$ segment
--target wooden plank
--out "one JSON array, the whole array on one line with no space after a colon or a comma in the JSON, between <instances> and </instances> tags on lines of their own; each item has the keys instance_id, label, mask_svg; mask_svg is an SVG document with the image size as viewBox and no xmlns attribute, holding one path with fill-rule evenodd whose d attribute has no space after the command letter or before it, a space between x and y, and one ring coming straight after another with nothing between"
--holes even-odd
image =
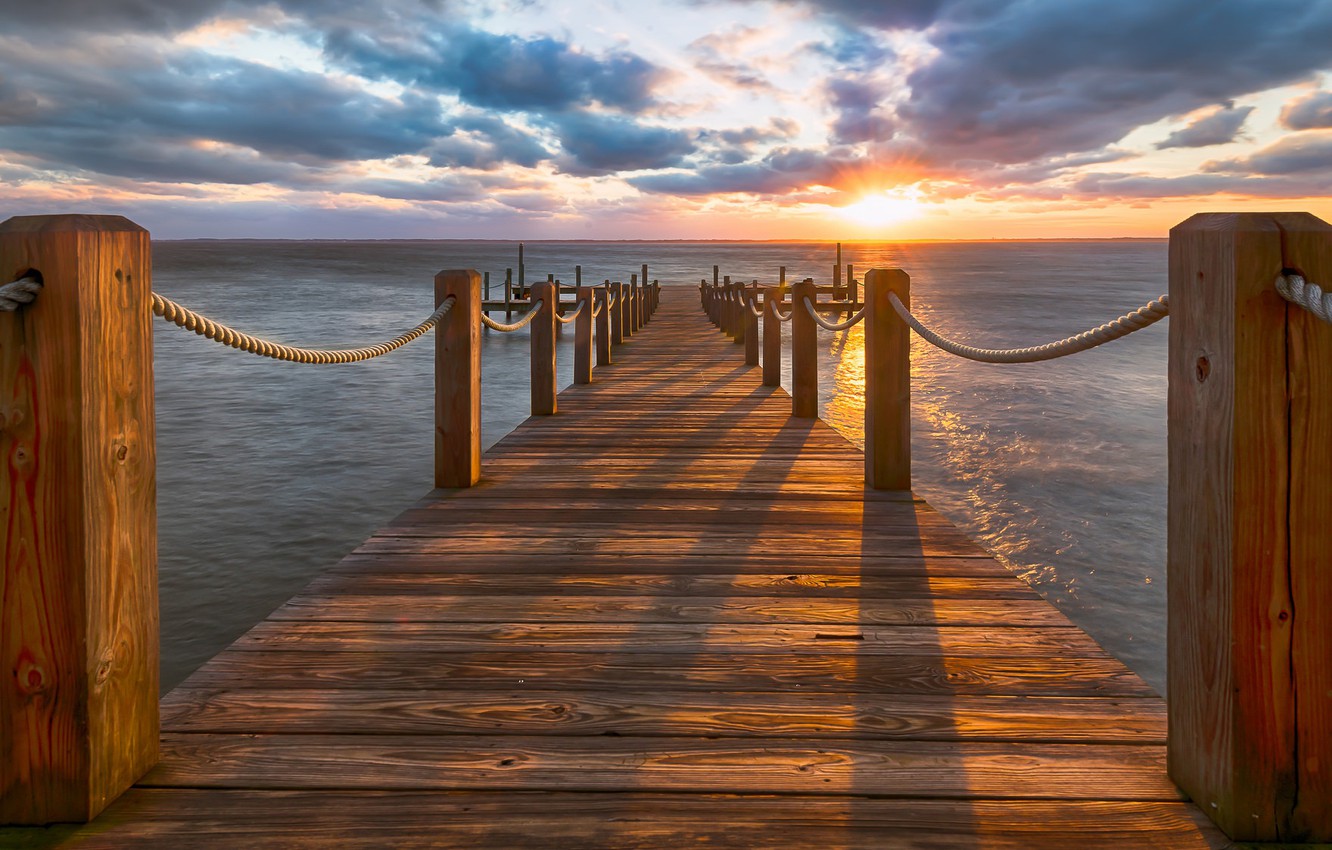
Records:
<instances>
[{"instance_id":1,"label":"wooden plank","mask_svg":"<svg viewBox=\"0 0 1332 850\"><path fill-rule=\"evenodd\" d=\"M118 850L127 846L153 848L247 848L271 844L280 835L283 847L349 850L380 850L384 847L479 850L539 847L551 850L585 850L588 846L646 850L668 847L707 847L722 850L750 850L757 847L827 847L842 850L938 850L943 847L979 846L992 850L1041 850L1076 847L1086 850L1221 850L1231 843L1191 805L1171 802L928 800L875 799L859 796L798 798L788 796L613 793L358 791L271 791L145 788L133 790L107 812L96 833L80 836L80 850ZM31 846L19 840L4 846L47 847L68 835L68 829L34 832ZM0 831L0 839L12 838L14 831Z\"/></svg>"},{"instance_id":2,"label":"wooden plank","mask_svg":"<svg viewBox=\"0 0 1332 850\"><path fill-rule=\"evenodd\" d=\"M719 793L862 794L925 798L1091 799L1177 801L1183 796L1165 777L1163 748L1135 745L882 741L869 744L847 740L648 738L625 737L334 735L231 735L163 733L161 762L139 782L144 787L283 789L309 787L357 789L492 790L546 788L570 791L611 791L633 786L637 790Z\"/></svg>"},{"instance_id":3,"label":"wooden plank","mask_svg":"<svg viewBox=\"0 0 1332 850\"><path fill-rule=\"evenodd\" d=\"M643 690L766 691L844 693L1147 697L1154 693L1121 663L1106 656L1043 656L1015 649L1010 655L947 655L936 649L914 654L830 654L831 650L773 655L737 647L728 639L724 653L695 645L686 651L653 653L636 643L637 651L625 652L624 645L599 651L569 651L536 647L468 649L430 641L404 646L369 642L355 648L355 639L325 633L322 647L312 636L301 650L273 650L251 643L252 652L240 644L214 658L189 677L184 685L194 688L280 688L510 689L520 686L582 690L639 689ZM287 637L283 646L296 645L296 638ZM648 629L644 642L656 636ZM344 651L330 649L339 642Z\"/></svg>"},{"instance_id":4,"label":"wooden plank","mask_svg":"<svg viewBox=\"0 0 1332 850\"><path fill-rule=\"evenodd\" d=\"M293 733L297 732L414 734L688 736L846 738L861 740L964 740L1164 744L1165 707L1158 699L1146 698L967 696L927 694L843 694L667 691L639 693L512 689L490 692L394 690L238 689L176 689L163 703L163 729L174 732Z\"/></svg>"}]
</instances>

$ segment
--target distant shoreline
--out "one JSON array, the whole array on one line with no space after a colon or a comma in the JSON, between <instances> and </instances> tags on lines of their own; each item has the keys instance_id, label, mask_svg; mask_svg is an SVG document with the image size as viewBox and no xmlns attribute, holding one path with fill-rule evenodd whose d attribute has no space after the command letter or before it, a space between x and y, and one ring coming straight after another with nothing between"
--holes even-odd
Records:
<instances>
[{"instance_id":1,"label":"distant shoreline","mask_svg":"<svg viewBox=\"0 0 1332 850\"><path fill-rule=\"evenodd\" d=\"M765 240L721 239L508 239L482 238L327 238L219 237L191 237L174 239L162 238L153 241L181 243L187 242L326 243L445 243L546 244L751 244L842 244L847 245L870 244L958 244L1132 242L1137 243L1169 242L1167 237L1012 237L981 239L774 239Z\"/></svg>"}]
</instances>

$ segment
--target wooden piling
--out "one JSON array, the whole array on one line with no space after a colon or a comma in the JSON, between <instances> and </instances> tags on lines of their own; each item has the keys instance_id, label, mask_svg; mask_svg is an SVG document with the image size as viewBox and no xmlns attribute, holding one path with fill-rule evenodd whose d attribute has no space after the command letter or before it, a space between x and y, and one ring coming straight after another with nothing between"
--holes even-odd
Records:
<instances>
[{"instance_id":1,"label":"wooden piling","mask_svg":"<svg viewBox=\"0 0 1332 850\"><path fill-rule=\"evenodd\" d=\"M810 277L792 287L791 307L792 393L792 416L798 418L818 418L817 334L818 326L808 312L804 303L807 298L811 303L817 303L817 293L814 282Z\"/></svg>"},{"instance_id":2,"label":"wooden piling","mask_svg":"<svg viewBox=\"0 0 1332 850\"><path fill-rule=\"evenodd\" d=\"M1327 530L1332 501L1332 327L1279 297L1273 281L1283 269L1297 270L1311 282L1332 285L1332 227L1307 213L1197 214L1170 231L1168 566L1169 771L1172 779L1236 841L1332 842L1332 575L1332 537Z\"/></svg>"},{"instance_id":3,"label":"wooden piling","mask_svg":"<svg viewBox=\"0 0 1332 850\"><path fill-rule=\"evenodd\" d=\"M506 277L504 287L505 311L505 320L507 324L512 322L512 311L513 294L512 290L513 276L513 270L510 268L506 270Z\"/></svg>"},{"instance_id":4,"label":"wooden piling","mask_svg":"<svg viewBox=\"0 0 1332 850\"><path fill-rule=\"evenodd\" d=\"M910 307L910 277L900 269L872 269L865 275L865 470L866 486L872 489L909 490L911 486L910 408L910 329L899 317L889 301L889 293L896 294L905 306Z\"/></svg>"},{"instance_id":5,"label":"wooden piling","mask_svg":"<svg viewBox=\"0 0 1332 850\"><path fill-rule=\"evenodd\" d=\"M631 274L630 289L630 298L628 306L628 328L631 335L638 332L639 328L639 301L640 291L637 273Z\"/></svg>"},{"instance_id":6,"label":"wooden piling","mask_svg":"<svg viewBox=\"0 0 1332 850\"><path fill-rule=\"evenodd\" d=\"M624 331L625 287L623 283L618 281L611 284L615 303L611 309L610 320L610 327L611 341L613 345L622 345L625 338Z\"/></svg>"},{"instance_id":7,"label":"wooden piling","mask_svg":"<svg viewBox=\"0 0 1332 850\"><path fill-rule=\"evenodd\" d=\"M766 287L762 294L764 312L763 319L762 383L766 386L781 386L782 322L773 315L772 310L781 300L780 291L773 287Z\"/></svg>"},{"instance_id":8,"label":"wooden piling","mask_svg":"<svg viewBox=\"0 0 1332 850\"><path fill-rule=\"evenodd\" d=\"M532 285L531 303L541 302L539 315L531 324L531 395L532 415L549 415L557 412L556 356L555 340L557 322L555 309L556 287L552 281Z\"/></svg>"},{"instance_id":9,"label":"wooden piling","mask_svg":"<svg viewBox=\"0 0 1332 850\"><path fill-rule=\"evenodd\" d=\"M482 309L479 276L472 270L440 271L435 278L436 306L452 295L456 300L455 304L443 318L436 330L435 384L435 486L442 488L470 487L479 480L481 451L480 358L481 313Z\"/></svg>"},{"instance_id":10,"label":"wooden piling","mask_svg":"<svg viewBox=\"0 0 1332 850\"><path fill-rule=\"evenodd\" d=\"M591 384L593 371L593 288L578 286L575 291L577 307L580 311L574 320L575 326L574 355L574 384Z\"/></svg>"},{"instance_id":11,"label":"wooden piling","mask_svg":"<svg viewBox=\"0 0 1332 850\"><path fill-rule=\"evenodd\" d=\"M595 323L596 366L606 366L612 364L612 351L610 333L610 310L608 306L609 298L609 280L605 285L596 289L594 304L599 310Z\"/></svg>"},{"instance_id":12,"label":"wooden piling","mask_svg":"<svg viewBox=\"0 0 1332 850\"><path fill-rule=\"evenodd\" d=\"M742 304L744 323L745 362L748 366L758 366L760 362L759 357L759 348L760 348L758 319L750 305L751 301L758 302L758 283L756 279L753 283L753 288L742 291Z\"/></svg>"},{"instance_id":13,"label":"wooden piling","mask_svg":"<svg viewBox=\"0 0 1332 850\"><path fill-rule=\"evenodd\" d=\"M836 260L833 270L833 278L832 282L833 290L833 298L838 300L841 287L841 260L842 256L841 243L837 243L836 250Z\"/></svg>"},{"instance_id":14,"label":"wooden piling","mask_svg":"<svg viewBox=\"0 0 1332 850\"><path fill-rule=\"evenodd\" d=\"M17 216L0 224L0 274L5 284L35 269L45 285L34 303L0 315L0 429L2 512L0 543L5 560L0 582L3 615L0 619L0 825L90 820L157 762L159 666L150 243L148 231L121 216Z\"/></svg>"}]
</instances>

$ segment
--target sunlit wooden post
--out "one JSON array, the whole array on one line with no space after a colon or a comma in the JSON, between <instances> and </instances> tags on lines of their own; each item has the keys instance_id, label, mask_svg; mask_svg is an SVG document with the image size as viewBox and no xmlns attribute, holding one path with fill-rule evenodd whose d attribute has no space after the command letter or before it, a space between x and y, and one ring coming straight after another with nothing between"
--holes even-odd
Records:
<instances>
[{"instance_id":1,"label":"sunlit wooden post","mask_svg":"<svg viewBox=\"0 0 1332 850\"><path fill-rule=\"evenodd\" d=\"M909 490L911 486L910 408L910 329L899 317L889 301L889 293L896 294L905 306L910 307L910 277L900 269L872 269L865 276L865 317L864 321L865 359L865 485L872 489Z\"/></svg>"},{"instance_id":2,"label":"sunlit wooden post","mask_svg":"<svg viewBox=\"0 0 1332 850\"><path fill-rule=\"evenodd\" d=\"M610 365L612 361L611 343L609 330L610 322L610 311L608 307L608 284L604 287L599 287L594 290L594 305L598 310L595 321L596 366Z\"/></svg>"},{"instance_id":3,"label":"sunlit wooden post","mask_svg":"<svg viewBox=\"0 0 1332 850\"><path fill-rule=\"evenodd\" d=\"M575 319L574 362L574 384L591 384L593 372L593 288L580 286L575 289L577 315Z\"/></svg>"},{"instance_id":4,"label":"sunlit wooden post","mask_svg":"<svg viewBox=\"0 0 1332 850\"><path fill-rule=\"evenodd\" d=\"M5 284L35 269L45 284L34 303L0 315L0 433L1 547L4 552L0 617L0 824L40 824L91 819L157 762L159 666L150 240L147 231L121 216L18 216L0 224L0 274Z\"/></svg>"},{"instance_id":5,"label":"sunlit wooden post","mask_svg":"<svg viewBox=\"0 0 1332 850\"><path fill-rule=\"evenodd\" d=\"M472 486L480 478L481 438L481 392L480 381L481 299L479 275L473 270L449 270L438 273L435 278L435 298L437 306L450 296L456 299L453 307L445 314L436 330L435 375L435 486L442 488L463 488Z\"/></svg>"},{"instance_id":6,"label":"sunlit wooden post","mask_svg":"<svg viewBox=\"0 0 1332 850\"><path fill-rule=\"evenodd\" d=\"M1168 689L1170 777L1234 840L1332 842L1332 535L1328 531L1332 492L1332 327L1280 297L1273 282L1283 269L1297 270L1313 283L1332 287L1332 226L1306 213L1196 215L1171 230L1169 251L1168 532Z\"/></svg>"},{"instance_id":7,"label":"sunlit wooden post","mask_svg":"<svg viewBox=\"0 0 1332 850\"><path fill-rule=\"evenodd\" d=\"M818 418L817 325L804 306L806 300L813 304L817 304L817 291L812 279L807 278L792 288L791 308L792 392L792 416L799 418Z\"/></svg>"},{"instance_id":8,"label":"sunlit wooden post","mask_svg":"<svg viewBox=\"0 0 1332 850\"><path fill-rule=\"evenodd\" d=\"M530 299L533 305L540 301L539 313L530 325L531 359L531 415L547 415L556 413L556 326L558 322L555 311L556 286L551 281L532 285Z\"/></svg>"},{"instance_id":9,"label":"sunlit wooden post","mask_svg":"<svg viewBox=\"0 0 1332 850\"><path fill-rule=\"evenodd\" d=\"M754 280L752 288L742 289L742 306L744 322L745 360L746 365L759 366L759 353L760 345L758 319L751 307L751 299L757 305L759 299L758 292L758 282Z\"/></svg>"},{"instance_id":10,"label":"sunlit wooden post","mask_svg":"<svg viewBox=\"0 0 1332 850\"><path fill-rule=\"evenodd\" d=\"M841 285L842 251L841 243L837 243L836 248L836 259L833 270L833 279L832 284L834 288L834 298L838 298L837 294L840 289Z\"/></svg>"},{"instance_id":11,"label":"sunlit wooden post","mask_svg":"<svg viewBox=\"0 0 1332 850\"><path fill-rule=\"evenodd\" d=\"M782 322L773 315L773 311L782 302L779 290L773 287L765 287L762 293L763 319L762 384L766 386L780 386L781 380L782 331Z\"/></svg>"},{"instance_id":12,"label":"sunlit wooden post","mask_svg":"<svg viewBox=\"0 0 1332 850\"><path fill-rule=\"evenodd\" d=\"M734 331L733 342L741 345L745 344L748 324L746 320L747 309L745 303L746 284L742 281L737 281L731 286L732 308L732 318Z\"/></svg>"},{"instance_id":13,"label":"sunlit wooden post","mask_svg":"<svg viewBox=\"0 0 1332 850\"><path fill-rule=\"evenodd\" d=\"M614 304L611 310L610 320L611 340L614 345L621 345L624 340L624 317L625 287L622 282L615 282L610 285L614 295Z\"/></svg>"}]
</instances>

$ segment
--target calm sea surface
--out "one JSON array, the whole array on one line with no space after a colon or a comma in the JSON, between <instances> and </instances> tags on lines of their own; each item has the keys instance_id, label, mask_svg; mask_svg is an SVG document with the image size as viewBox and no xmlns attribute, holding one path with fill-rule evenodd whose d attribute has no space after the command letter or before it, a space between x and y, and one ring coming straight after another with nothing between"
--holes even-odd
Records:
<instances>
[{"instance_id":1,"label":"calm sea surface","mask_svg":"<svg viewBox=\"0 0 1332 850\"><path fill-rule=\"evenodd\" d=\"M238 353L159 322L155 324L163 686L172 687L431 487L432 471L432 346L428 338L375 361L343 367L286 364ZM1097 350L1046 364L995 367L960 360L913 342L913 469L916 491L1001 559L1159 690L1164 690L1166 433L1166 329L1164 323ZM305 346L352 346L381 341L416 323L433 309L433 275L445 267L489 270L498 293L506 267L517 267L517 244L501 242L187 241L154 244L154 289L247 332ZM847 244L842 257L857 270L897 265L911 273L914 312L950 336L987 347L1026 346L1058 338L1106 321L1165 292L1166 242ZM737 279L774 282L782 265L791 279L829 279L834 249L823 243L528 243L527 281L553 274L568 283L581 263L585 281L624 280L645 261L671 297L697 299L693 288L716 265ZM523 420L528 402L527 334L486 335L483 353L483 439L488 447ZM847 333L820 333L822 416L857 443L862 443L863 349L859 328ZM561 385L571 382L571 333L564 333L559 354Z\"/></svg>"}]
</instances>

